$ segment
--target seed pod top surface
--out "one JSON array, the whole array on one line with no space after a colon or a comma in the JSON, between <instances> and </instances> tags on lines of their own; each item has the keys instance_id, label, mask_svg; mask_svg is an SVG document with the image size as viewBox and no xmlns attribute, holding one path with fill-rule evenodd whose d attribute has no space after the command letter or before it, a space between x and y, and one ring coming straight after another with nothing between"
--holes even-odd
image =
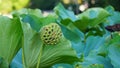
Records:
<instances>
[{"instance_id":1,"label":"seed pod top surface","mask_svg":"<svg viewBox=\"0 0 120 68\"><path fill-rule=\"evenodd\" d=\"M50 23L52 24L47 25L42 28L41 29L40 33L41 32L40 38L41 36L41 38L44 43L45 44L54 45L58 43L59 42L62 35L62 33L61 29L59 25L55 23Z\"/></svg>"}]
</instances>

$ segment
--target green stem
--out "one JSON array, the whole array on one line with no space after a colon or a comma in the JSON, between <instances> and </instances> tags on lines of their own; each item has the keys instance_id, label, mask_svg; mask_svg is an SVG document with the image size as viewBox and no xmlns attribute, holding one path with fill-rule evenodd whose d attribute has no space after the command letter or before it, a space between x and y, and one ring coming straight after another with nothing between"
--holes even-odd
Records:
<instances>
[{"instance_id":1,"label":"green stem","mask_svg":"<svg viewBox=\"0 0 120 68\"><path fill-rule=\"evenodd\" d=\"M37 66L36 68L39 68L41 58L43 47L44 44L42 44L40 48L40 53L38 57L38 61Z\"/></svg>"}]
</instances>

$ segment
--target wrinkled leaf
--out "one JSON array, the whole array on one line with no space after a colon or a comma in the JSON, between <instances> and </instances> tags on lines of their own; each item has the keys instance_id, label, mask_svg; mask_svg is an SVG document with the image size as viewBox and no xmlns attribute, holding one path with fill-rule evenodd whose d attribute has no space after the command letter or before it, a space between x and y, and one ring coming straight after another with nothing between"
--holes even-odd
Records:
<instances>
[{"instance_id":1,"label":"wrinkled leaf","mask_svg":"<svg viewBox=\"0 0 120 68\"><path fill-rule=\"evenodd\" d=\"M80 61L81 60L77 58L77 53L76 55L75 49L74 51L72 47L71 49L71 45L70 41L66 40L68 39L62 38L60 42L58 44L51 46L53 45L45 45L43 52L43 54L41 58L41 62L40 66L46 68L51 67L49 66L57 63L72 63L76 61Z\"/></svg>"},{"instance_id":2,"label":"wrinkled leaf","mask_svg":"<svg viewBox=\"0 0 120 68\"><path fill-rule=\"evenodd\" d=\"M78 20L73 24L82 31L85 32L86 29L90 28L95 27L99 24L104 22L105 20L109 15L109 13L105 10L102 8L91 8L82 13L78 15Z\"/></svg>"}]
</instances>

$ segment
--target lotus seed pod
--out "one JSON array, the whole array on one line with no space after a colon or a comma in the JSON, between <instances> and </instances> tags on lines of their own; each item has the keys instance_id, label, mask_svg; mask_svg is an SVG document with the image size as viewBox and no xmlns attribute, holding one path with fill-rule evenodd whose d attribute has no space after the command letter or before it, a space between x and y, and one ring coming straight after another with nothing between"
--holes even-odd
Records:
<instances>
[{"instance_id":1,"label":"lotus seed pod","mask_svg":"<svg viewBox=\"0 0 120 68\"><path fill-rule=\"evenodd\" d=\"M54 45L58 43L59 42L62 35L62 33L61 29L59 25L55 23L51 23L51 24L44 26L41 30L41 35L40 36L42 40L44 43L45 44Z\"/></svg>"}]
</instances>

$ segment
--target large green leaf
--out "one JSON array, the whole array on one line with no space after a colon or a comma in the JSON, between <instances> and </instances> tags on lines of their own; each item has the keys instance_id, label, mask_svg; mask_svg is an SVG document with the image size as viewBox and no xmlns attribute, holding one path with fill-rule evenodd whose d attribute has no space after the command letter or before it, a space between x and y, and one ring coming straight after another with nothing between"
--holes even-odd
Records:
<instances>
[{"instance_id":1,"label":"large green leaf","mask_svg":"<svg viewBox=\"0 0 120 68\"><path fill-rule=\"evenodd\" d=\"M73 21L77 20L77 19L73 12L65 9L61 3L59 3L54 9L55 13L62 19L67 19L68 18L72 20Z\"/></svg>"},{"instance_id":2,"label":"large green leaf","mask_svg":"<svg viewBox=\"0 0 120 68\"><path fill-rule=\"evenodd\" d=\"M0 68L8 68L8 64L9 65L6 61L5 59L4 61L4 59L0 57Z\"/></svg>"},{"instance_id":3,"label":"large green leaf","mask_svg":"<svg viewBox=\"0 0 120 68\"><path fill-rule=\"evenodd\" d=\"M71 42L78 43L84 38L84 34L83 36L82 32L78 31L80 30L75 29L75 28L71 30L72 29L69 29L63 25L61 23L61 28L65 37L71 41Z\"/></svg>"},{"instance_id":4,"label":"large green leaf","mask_svg":"<svg viewBox=\"0 0 120 68\"><path fill-rule=\"evenodd\" d=\"M30 25L27 23L22 23L22 25L24 36L24 43L22 47L23 49L22 53L23 51L23 64L25 68L35 68L36 66L34 65L36 65L38 61L38 57L40 53L41 44L42 45L43 45L41 41L38 33L32 29Z\"/></svg>"},{"instance_id":5,"label":"large green leaf","mask_svg":"<svg viewBox=\"0 0 120 68\"><path fill-rule=\"evenodd\" d=\"M47 24L56 22L56 17L51 15L50 15L46 17L38 17L34 15L28 14L24 14L20 17L22 17L22 21L30 24L33 29L38 31L42 28L41 27Z\"/></svg>"},{"instance_id":6,"label":"large green leaf","mask_svg":"<svg viewBox=\"0 0 120 68\"><path fill-rule=\"evenodd\" d=\"M40 29L43 25L40 21L40 18L36 17L35 15L25 14L23 15L22 16L22 21L30 24L33 29L39 31Z\"/></svg>"},{"instance_id":7,"label":"large green leaf","mask_svg":"<svg viewBox=\"0 0 120 68\"><path fill-rule=\"evenodd\" d=\"M48 68L52 66L53 64L60 63L73 63L75 61L79 61L81 60L77 58L77 54L76 54L75 50L72 49L70 41L69 41L63 37L59 43L55 45L46 45L42 43L40 37L39 33L38 33L32 29L28 23L22 23L24 35L24 39L23 52L23 62L25 66L24 66L25 68L28 67L33 68L37 67L44 68Z\"/></svg>"},{"instance_id":8,"label":"large green leaf","mask_svg":"<svg viewBox=\"0 0 120 68\"><path fill-rule=\"evenodd\" d=\"M94 50L98 50L99 48L99 47L103 46L105 39L104 37L94 36L90 36L86 39L85 43L84 48L85 46L84 51L85 56L88 56L90 52Z\"/></svg>"},{"instance_id":9,"label":"large green leaf","mask_svg":"<svg viewBox=\"0 0 120 68\"><path fill-rule=\"evenodd\" d=\"M29 9L23 8L25 9L22 9L18 11L14 11L12 12L13 16L17 16L21 17L21 19L23 22L30 23L31 27L36 30L39 31L41 27L52 22L56 22L56 20L57 16L54 14L49 14L48 16L44 17L41 11L42 10L36 9Z\"/></svg>"},{"instance_id":10,"label":"large green leaf","mask_svg":"<svg viewBox=\"0 0 120 68\"><path fill-rule=\"evenodd\" d=\"M56 14L59 16L59 20L60 24L64 25L64 26L72 32L71 35L74 34L79 41L81 39L79 39L80 37L78 33L80 33L82 31L85 35L84 39L85 39L89 36L92 35L97 36L95 35L104 36L102 35L106 32L105 31L102 25L98 25L104 22L105 20L109 15L109 14L105 9L101 8L91 8L84 12L80 14L75 16L73 12L70 13L69 10L65 9L62 4L58 4L54 9ZM76 31L76 29L79 29L79 31ZM73 38L74 40L76 39L74 38Z\"/></svg>"},{"instance_id":11,"label":"large green leaf","mask_svg":"<svg viewBox=\"0 0 120 68\"><path fill-rule=\"evenodd\" d=\"M95 27L99 24L105 21L105 20L109 15L109 14L105 9L101 8L91 8L82 13L78 15L78 20L73 24L82 31L84 31L89 28Z\"/></svg>"},{"instance_id":12,"label":"large green leaf","mask_svg":"<svg viewBox=\"0 0 120 68\"><path fill-rule=\"evenodd\" d=\"M70 11L65 9L63 5L60 3L54 8L55 13L58 15L59 19L57 20L60 24L62 28L63 34L64 34L66 38L75 43L79 43L79 42L81 39L80 31L77 30L77 29L72 23L77 20L76 15L75 17L74 12ZM81 34L82 34L82 33L81 32Z\"/></svg>"},{"instance_id":13,"label":"large green leaf","mask_svg":"<svg viewBox=\"0 0 120 68\"><path fill-rule=\"evenodd\" d=\"M83 68L86 67L84 68L88 67L89 68L90 65L90 68L92 64L94 68L94 65L99 64L101 64L100 67L103 68L101 67L108 68L113 68L113 67L109 59L107 58L109 57L104 57L97 55L97 51L93 50L95 51L93 51L86 57L85 57L83 62L79 62L76 64L74 65L77 66L82 66ZM100 65L96 65L98 66ZM95 67L96 67L96 66L95 65Z\"/></svg>"},{"instance_id":14,"label":"large green leaf","mask_svg":"<svg viewBox=\"0 0 120 68\"><path fill-rule=\"evenodd\" d=\"M1 57L8 63L6 64L10 64L10 62L11 62L13 58L16 54L20 48L22 44L22 40L21 42L22 36L22 30L20 22L18 18L11 19L7 17L1 16L0 17L0 57Z\"/></svg>"},{"instance_id":15,"label":"large green leaf","mask_svg":"<svg viewBox=\"0 0 120 68\"><path fill-rule=\"evenodd\" d=\"M113 63L114 68L119 68L120 66L120 62L119 64L120 57L119 59L120 55L120 36L118 35L115 37L113 37L115 38L111 40L109 45L108 52L108 56L110 57L111 61L112 65Z\"/></svg>"},{"instance_id":16,"label":"large green leaf","mask_svg":"<svg viewBox=\"0 0 120 68\"><path fill-rule=\"evenodd\" d=\"M114 13L113 12L116 10L111 6L110 5L105 8L110 14L110 15Z\"/></svg>"}]
</instances>

